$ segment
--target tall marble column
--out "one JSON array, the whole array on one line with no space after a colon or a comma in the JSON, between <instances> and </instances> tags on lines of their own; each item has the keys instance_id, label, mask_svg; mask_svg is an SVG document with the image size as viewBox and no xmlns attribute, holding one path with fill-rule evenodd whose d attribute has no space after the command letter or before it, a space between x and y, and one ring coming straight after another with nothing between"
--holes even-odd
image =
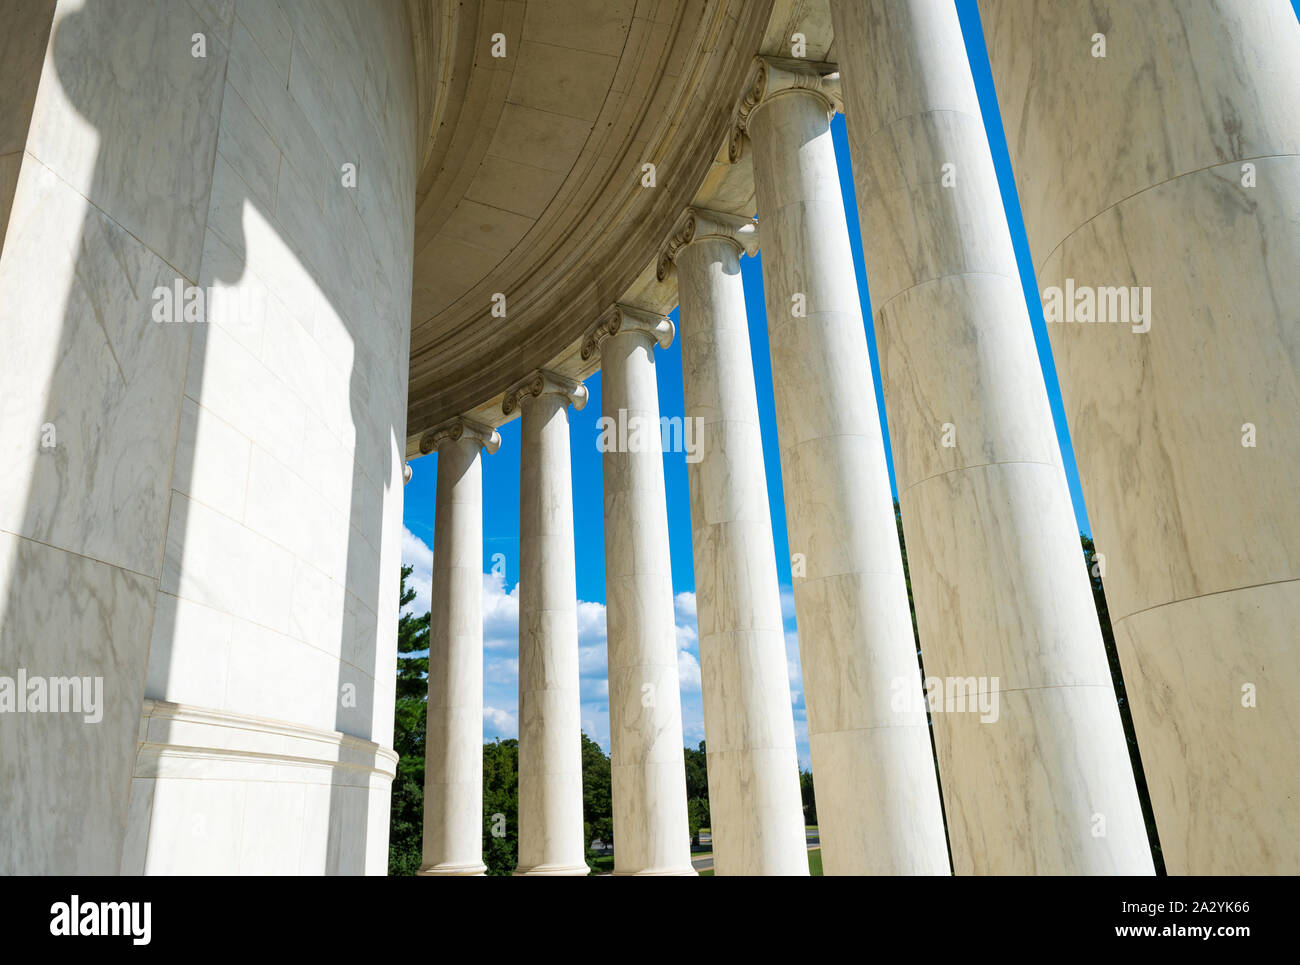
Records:
<instances>
[{"instance_id":1,"label":"tall marble column","mask_svg":"<svg viewBox=\"0 0 1300 965\"><path fill-rule=\"evenodd\" d=\"M460 417L430 431L421 442L422 451L438 451L429 653L422 875L479 875L487 871L482 861L482 710L483 706L482 557L482 474L480 449L496 452L501 440L494 428Z\"/></svg>"},{"instance_id":2,"label":"tall marble column","mask_svg":"<svg viewBox=\"0 0 1300 965\"><path fill-rule=\"evenodd\" d=\"M927 676L944 682L973 680L981 702L932 708L955 872L979 874L1151 874L1154 868L1019 275L956 10L944 0L834 0L832 10L849 133L915 605Z\"/></svg>"},{"instance_id":3,"label":"tall marble column","mask_svg":"<svg viewBox=\"0 0 1300 965\"><path fill-rule=\"evenodd\" d=\"M660 281L676 266L681 319L685 418L698 424L699 458L688 465L713 852L717 875L808 875L806 840L780 600L744 294L739 259L744 251L757 252L754 224L749 219L689 208L673 231L658 263Z\"/></svg>"},{"instance_id":4,"label":"tall marble column","mask_svg":"<svg viewBox=\"0 0 1300 965\"><path fill-rule=\"evenodd\" d=\"M585 858L574 536L568 407L582 408L588 399L585 385L541 369L506 392L502 409L509 416L518 407L521 417L521 471L519 623L519 846L517 875L588 875Z\"/></svg>"},{"instance_id":5,"label":"tall marble column","mask_svg":"<svg viewBox=\"0 0 1300 965\"><path fill-rule=\"evenodd\" d=\"M675 334L671 322L662 316L615 304L587 333L582 350L584 360L600 353L601 375L607 635L615 875L692 875L686 795L676 637L654 347L668 348Z\"/></svg>"},{"instance_id":6,"label":"tall marble column","mask_svg":"<svg viewBox=\"0 0 1300 965\"><path fill-rule=\"evenodd\" d=\"M1294 697L1300 689L1300 517L1295 494L1300 468L1300 76L1300 25L1286 0L1062 4L1037 0L985 1L980 8L1067 416L1098 549L1104 555L1107 597L1167 870L1184 874L1293 874L1300 870L1300 717Z\"/></svg>"},{"instance_id":7,"label":"tall marble column","mask_svg":"<svg viewBox=\"0 0 1300 965\"><path fill-rule=\"evenodd\" d=\"M948 874L949 862L905 584L869 358L829 124L836 93L833 81L804 63L759 60L739 112L737 128L752 140L784 491L824 870L828 874ZM909 710L892 709L901 693ZM731 145L737 153L743 144L739 132Z\"/></svg>"}]
</instances>

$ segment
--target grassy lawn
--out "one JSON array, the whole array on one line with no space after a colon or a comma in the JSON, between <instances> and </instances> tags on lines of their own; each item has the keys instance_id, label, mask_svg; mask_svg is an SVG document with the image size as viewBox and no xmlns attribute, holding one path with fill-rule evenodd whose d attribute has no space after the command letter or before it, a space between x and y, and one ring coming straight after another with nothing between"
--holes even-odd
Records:
<instances>
[{"instance_id":1,"label":"grassy lawn","mask_svg":"<svg viewBox=\"0 0 1300 965\"><path fill-rule=\"evenodd\" d=\"M808 854L810 875L815 876L823 876L821 854L819 848L811 850Z\"/></svg>"},{"instance_id":2,"label":"grassy lawn","mask_svg":"<svg viewBox=\"0 0 1300 965\"><path fill-rule=\"evenodd\" d=\"M823 876L820 849L811 849L808 853L809 870L811 876ZM699 871L699 876L714 876L715 872L711 869Z\"/></svg>"}]
</instances>

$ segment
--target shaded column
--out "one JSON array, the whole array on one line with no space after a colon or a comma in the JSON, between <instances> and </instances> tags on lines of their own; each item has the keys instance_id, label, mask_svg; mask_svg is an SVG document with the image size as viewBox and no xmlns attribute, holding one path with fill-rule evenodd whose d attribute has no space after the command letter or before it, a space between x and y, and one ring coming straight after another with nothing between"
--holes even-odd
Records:
<instances>
[{"instance_id":1,"label":"shaded column","mask_svg":"<svg viewBox=\"0 0 1300 965\"><path fill-rule=\"evenodd\" d=\"M568 406L583 407L588 396L584 385L540 369L506 393L502 409L508 416L518 407L521 415L519 642L519 846L517 875L588 875L585 859L574 538Z\"/></svg>"},{"instance_id":2,"label":"shaded column","mask_svg":"<svg viewBox=\"0 0 1300 965\"><path fill-rule=\"evenodd\" d=\"M931 706L955 872L977 874L1152 874L1151 854L1025 301L956 9L941 0L835 2L832 9L857 191L918 628L935 700Z\"/></svg>"},{"instance_id":3,"label":"shaded column","mask_svg":"<svg viewBox=\"0 0 1300 965\"><path fill-rule=\"evenodd\" d=\"M1103 0L1082 6L1041 2L981 2L989 52L1071 435L1098 549L1104 557L1107 598L1167 870L1172 874L1294 873L1300 869L1300 768L1295 767L1300 721L1293 695L1300 690L1300 519L1295 496L1300 463L1300 125L1300 24L1284 0L1125 3Z\"/></svg>"},{"instance_id":4,"label":"shaded column","mask_svg":"<svg viewBox=\"0 0 1300 965\"><path fill-rule=\"evenodd\" d=\"M758 61L737 124L752 139L782 471L824 870L829 874L945 874L949 872L942 816L890 489L868 353L829 124L836 89L815 65ZM911 709L900 712L891 708L900 693Z\"/></svg>"},{"instance_id":5,"label":"shaded column","mask_svg":"<svg viewBox=\"0 0 1300 965\"><path fill-rule=\"evenodd\" d=\"M482 557L482 473L480 449L496 452L501 440L493 428L460 417L434 429L422 439L421 451L437 451L437 479L429 647L422 875L479 875L487 871L482 860L482 720L483 698Z\"/></svg>"},{"instance_id":6,"label":"shaded column","mask_svg":"<svg viewBox=\"0 0 1300 965\"><path fill-rule=\"evenodd\" d=\"M600 356L602 410L600 447L603 452L605 567L615 875L692 875L686 795L676 637L654 348L670 346L675 331L666 317L615 304L585 336L581 357Z\"/></svg>"},{"instance_id":7,"label":"shaded column","mask_svg":"<svg viewBox=\"0 0 1300 965\"><path fill-rule=\"evenodd\" d=\"M658 263L660 281L676 266L681 321L685 418L694 424L699 456L689 463L692 534L713 852L716 875L808 875L808 861L785 643L740 258L757 250L753 222L731 215L689 208L671 235Z\"/></svg>"}]
</instances>

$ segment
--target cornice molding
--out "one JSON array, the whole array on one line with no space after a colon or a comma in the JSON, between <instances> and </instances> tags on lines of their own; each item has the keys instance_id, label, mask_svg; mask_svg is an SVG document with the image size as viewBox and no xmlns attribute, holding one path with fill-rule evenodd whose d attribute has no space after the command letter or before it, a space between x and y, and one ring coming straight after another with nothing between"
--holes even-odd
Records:
<instances>
[{"instance_id":1,"label":"cornice molding","mask_svg":"<svg viewBox=\"0 0 1300 965\"><path fill-rule=\"evenodd\" d=\"M427 454L439 448L446 443L465 440L475 442L492 454L498 450L501 441L498 432L492 427L464 417L455 417L424 433L420 442L420 450L422 454Z\"/></svg>"},{"instance_id":2,"label":"cornice molding","mask_svg":"<svg viewBox=\"0 0 1300 965\"><path fill-rule=\"evenodd\" d=\"M616 303L603 313L596 323L584 335L581 351L581 359L586 362L599 351L600 344L605 338L620 334L640 334L658 344L660 348L667 349L675 338L675 327L669 318L659 314Z\"/></svg>"},{"instance_id":3,"label":"cornice molding","mask_svg":"<svg viewBox=\"0 0 1300 965\"><path fill-rule=\"evenodd\" d=\"M512 386L505 394L502 404L502 413L508 417L519 407L524 399L530 397L535 398L549 394L562 395L576 409L580 410L585 406L588 396L588 392L584 384L549 370L539 369Z\"/></svg>"},{"instance_id":4,"label":"cornice molding","mask_svg":"<svg viewBox=\"0 0 1300 965\"><path fill-rule=\"evenodd\" d=\"M712 211L692 206L685 209L675 225L659 254L656 274L659 281L664 281L673 267L678 252L692 243L708 239L719 239L732 243L739 253L756 254L759 249L757 225L753 220L742 216Z\"/></svg>"},{"instance_id":5,"label":"cornice molding","mask_svg":"<svg viewBox=\"0 0 1300 965\"><path fill-rule=\"evenodd\" d=\"M739 103L736 109L728 146L729 159L733 164L740 159L743 149L743 142L753 114L759 107L784 94L805 93L818 97L825 105L829 114L844 110L838 65L832 63L758 56L754 60Z\"/></svg>"}]
</instances>

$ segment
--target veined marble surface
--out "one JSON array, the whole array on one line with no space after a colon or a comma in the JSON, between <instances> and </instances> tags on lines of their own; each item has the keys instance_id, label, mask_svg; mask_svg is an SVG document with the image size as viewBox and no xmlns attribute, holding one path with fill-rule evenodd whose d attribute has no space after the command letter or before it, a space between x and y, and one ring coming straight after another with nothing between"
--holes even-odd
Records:
<instances>
[{"instance_id":1,"label":"veined marble surface","mask_svg":"<svg viewBox=\"0 0 1300 965\"><path fill-rule=\"evenodd\" d=\"M1171 873L1295 873L1300 864L1293 838L1298 809L1291 750L1298 742L1297 718L1263 694L1293 691L1300 612L1295 596L1300 525L1293 494L1300 465L1300 339L1295 306L1300 298L1300 74L1300 25L1286 2L1096 3L1086 6L984 0L980 8L1040 286L1147 286L1149 327L1067 323L1047 325L1097 547L1106 559L1105 586L1167 867ZM1092 57L1092 34L1106 34L1106 58ZM1255 706L1244 706L1246 686L1258 687Z\"/></svg>"},{"instance_id":2,"label":"veined marble surface","mask_svg":"<svg viewBox=\"0 0 1300 965\"><path fill-rule=\"evenodd\" d=\"M716 874L806 875L808 871L802 805L776 565L740 263L741 245L735 238L707 236L689 241L675 256L682 323L685 417L701 419L702 459L688 468L713 850Z\"/></svg>"},{"instance_id":3,"label":"veined marble surface","mask_svg":"<svg viewBox=\"0 0 1300 965\"><path fill-rule=\"evenodd\" d=\"M757 105L748 121L764 247L765 289L790 548L800 565L792 565L811 753L817 788L824 867L828 874L948 873L948 859L924 711L901 716L890 709L896 680L918 695L921 686L867 348L828 121L829 103L820 93L796 89L777 93Z\"/></svg>"},{"instance_id":4,"label":"veined marble surface","mask_svg":"<svg viewBox=\"0 0 1300 965\"><path fill-rule=\"evenodd\" d=\"M535 380L506 397L509 408L521 407L519 667L519 849L517 875L587 875L585 858L580 740L581 731L572 493L568 405L586 403L585 387L538 372Z\"/></svg>"},{"instance_id":5,"label":"veined marble surface","mask_svg":"<svg viewBox=\"0 0 1300 965\"><path fill-rule=\"evenodd\" d=\"M258 870L384 871L389 776L372 775L364 792L351 787L336 767L316 803L263 800L254 774L206 785L192 773L165 785L135 758L136 725L144 697L391 743L400 543L415 165L410 40L404 10L389 3L267 4L250 0L191 3L90 0L59 4L36 98L0 273L0 378L15 389L3 409L0 530L40 542L43 571L92 566L75 584L120 601L120 611L83 625L91 610L59 614L27 572L5 579L3 663L25 651L35 614L47 613L40 639L67 640L66 672L103 672L113 705L134 703L133 721L114 711L88 741L94 752L77 782L29 773L25 792L52 804L28 809L29 839L67 838L67 845L14 870L107 871L240 869L238 829L245 807L266 816ZM205 317L195 321L156 322L154 292L202 287ZM306 808L317 831L305 856L262 845L271 838L295 839ZM208 839L192 842L180 817L206 797L211 799ZM138 618L120 582L145 588L147 615ZM363 172L354 189L343 186L337 172L346 160ZM101 800L116 831L84 817ZM46 422L58 433L53 448L39 447ZM204 33L205 57L192 55L194 33ZM129 815L114 789L132 787ZM0 748L15 732L0 721Z\"/></svg>"},{"instance_id":6,"label":"veined marble surface","mask_svg":"<svg viewBox=\"0 0 1300 965\"><path fill-rule=\"evenodd\" d=\"M482 593L483 561L482 448L494 452L501 441L495 430L459 420L441 430L434 430L431 441L438 452L432 598L442 602L431 611L423 839L421 874L482 874L483 809L482 804L483 635Z\"/></svg>"},{"instance_id":7,"label":"veined marble surface","mask_svg":"<svg viewBox=\"0 0 1300 965\"><path fill-rule=\"evenodd\" d=\"M654 349L671 341L674 327L667 319L616 306L617 330L596 334L601 362L602 416L615 422L637 420L651 428L642 445L611 448L602 455L610 735L611 746L615 874L695 874L690 859L676 633L661 444L658 432L659 408Z\"/></svg>"},{"instance_id":8,"label":"veined marble surface","mask_svg":"<svg viewBox=\"0 0 1300 965\"><path fill-rule=\"evenodd\" d=\"M956 873L1152 873L1152 862L1034 341L956 9L942 0L834 3L832 7L858 197L915 607L927 682L964 681L989 698L977 711L944 704L931 708ZM1107 835L1091 839L1090 816L1100 809L1109 822Z\"/></svg>"}]
</instances>

